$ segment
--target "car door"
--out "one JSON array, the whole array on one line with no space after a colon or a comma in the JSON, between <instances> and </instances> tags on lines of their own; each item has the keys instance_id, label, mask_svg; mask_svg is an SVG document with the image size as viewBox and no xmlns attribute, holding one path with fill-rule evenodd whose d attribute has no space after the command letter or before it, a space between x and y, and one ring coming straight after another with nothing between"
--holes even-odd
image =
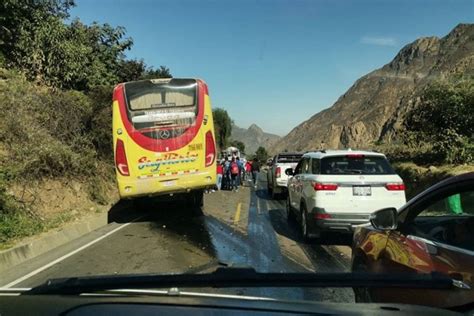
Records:
<instances>
[{"instance_id":1,"label":"car door","mask_svg":"<svg viewBox=\"0 0 474 316\"><path fill-rule=\"evenodd\" d=\"M303 158L301 170L301 174L299 178L299 200L306 200L314 191L313 187L310 184L311 167L310 158L306 157L307 158Z\"/></svg>"},{"instance_id":2,"label":"car door","mask_svg":"<svg viewBox=\"0 0 474 316\"><path fill-rule=\"evenodd\" d=\"M297 195L297 185L301 170L302 160L300 160L295 169L292 177L289 178L288 183L288 192L290 200L291 206L296 209L299 210L299 201Z\"/></svg>"},{"instance_id":3,"label":"car door","mask_svg":"<svg viewBox=\"0 0 474 316\"><path fill-rule=\"evenodd\" d=\"M292 206L299 211L301 211L300 208L302 196L304 182L307 170L309 158L305 157L300 160L296 170L297 173L294 175L293 180L294 182L292 202ZM302 212L298 212L299 215Z\"/></svg>"},{"instance_id":4,"label":"car door","mask_svg":"<svg viewBox=\"0 0 474 316\"><path fill-rule=\"evenodd\" d=\"M466 183L462 185L456 183L437 192L434 192L405 210L401 217L406 217L399 230L390 232L382 259L377 266L377 271L391 273L403 273L407 272L428 273L435 271L448 275L454 279L461 280L469 286L474 287L474 183ZM423 294L418 290L385 290L377 291L377 301L385 302L412 303L442 307L456 307L474 302L474 291L458 289L449 291L433 290L423 290Z\"/></svg>"}]
</instances>

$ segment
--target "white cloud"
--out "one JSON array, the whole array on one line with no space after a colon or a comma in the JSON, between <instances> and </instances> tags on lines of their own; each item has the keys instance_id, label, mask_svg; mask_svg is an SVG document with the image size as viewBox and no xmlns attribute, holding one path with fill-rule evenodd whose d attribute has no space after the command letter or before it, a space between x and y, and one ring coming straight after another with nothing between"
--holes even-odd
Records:
<instances>
[{"instance_id":1,"label":"white cloud","mask_svg":"<svg viewBox=\"0 0 474 316\"><path fill-rule=\"evenodd\" d=\"M395 38L391 37L379 37L365 36L361 38L360 42L364 44L374 45L381 46L395 46L397 45L397 41Z\"/></svg>"}]
</instances>

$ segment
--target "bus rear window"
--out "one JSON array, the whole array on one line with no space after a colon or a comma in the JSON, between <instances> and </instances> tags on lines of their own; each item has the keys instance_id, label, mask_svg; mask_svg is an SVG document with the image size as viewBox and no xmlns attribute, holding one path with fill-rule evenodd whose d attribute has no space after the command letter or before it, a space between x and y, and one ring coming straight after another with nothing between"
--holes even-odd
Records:
<instances>
[{"instance_id":1,"label":"bus rear window","mask_svg":"<svg viewBox=\"0 0 474 316\"><path fill-rule=\"evenodd\" d=\"M159 79L155 80L147 80L125 83L125 93L128 109L128 116L133 125L136 130L149 137L156 139L164 139L177 137L185 133L187 129L195 123L198 115L197 96L197 84L196 80L190 79Z\"/></svg>"},{"instance_id":2,"label":"bus rear window","mask_svg":"<svg viewBox=\"0 0 474 316\"><path fill-rule=\"evenodd\" d=\"M125 86L125 90L128 106L131 111L137 111L163 109L168 109L178 107L195 107L196 103L196 91L197 85L195 80L187 79L172 79L168 82L148 80L126 83Z\"/></svg>"},{"instance_id":3,"label":"bus rear window","mask_svg":"<svg viewBox=\"0 0 474 316\"><path fill-rule=\"evenodd\" d=\"M378 156L359 156L355 157L341 156L333 156L329 157L321 158L321 174L342 174L344 175L355 174L373 175L396 174L385 157Z\"/></svg>"}]
</instances>

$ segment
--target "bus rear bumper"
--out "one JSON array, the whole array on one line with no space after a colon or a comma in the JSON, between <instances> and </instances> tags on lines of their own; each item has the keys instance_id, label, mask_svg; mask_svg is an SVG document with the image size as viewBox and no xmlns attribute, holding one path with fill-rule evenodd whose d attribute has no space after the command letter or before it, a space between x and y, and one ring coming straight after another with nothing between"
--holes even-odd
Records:
<instances>
[{"instance_id":1,"label":"bus rear bumper","mask_svg":"<svg viewBox=\"0 0 474 316\"><path fill-rule=\"evenodd\" d=\"M156 196L170 194L186 193L196 190L202 190L215 188L216 182L216 174L209 172L201 172L193 174L184 175L177 177L170 176L164 177L157 177L138 179L140 178L122 179L117 179L120 197L124 199L146 196Z\"/></svg>"}]
</instances>

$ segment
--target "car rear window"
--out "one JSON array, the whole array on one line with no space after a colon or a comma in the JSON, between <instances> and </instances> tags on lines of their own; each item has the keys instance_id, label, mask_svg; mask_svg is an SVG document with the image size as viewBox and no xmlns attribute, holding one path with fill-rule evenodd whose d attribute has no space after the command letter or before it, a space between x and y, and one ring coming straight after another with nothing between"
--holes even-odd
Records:
<instances>
[{"instance_id":1,"label":"car rear window","mask_svg":"<svg viewBox=\"0 0 474 316\"><path fill-rule=\"evenodd\" d=\"M323 158L321 160L321 174L361 174L370 175L395 174L395 172L388 162L386 158L378 156L354 155L345 155L343 156L334 156Z\"/></svg>"},{"instance_id":2,"label":"car rear window","mask_svg":"<svg viewBox=\"0 0 474 316\"><path fill-rule=\"evenodd\" d=\"M293 154L291 155L279 155L277 158L277 163L298 163L302 156L302 154Z\"/></svg>"}]
</instances>

